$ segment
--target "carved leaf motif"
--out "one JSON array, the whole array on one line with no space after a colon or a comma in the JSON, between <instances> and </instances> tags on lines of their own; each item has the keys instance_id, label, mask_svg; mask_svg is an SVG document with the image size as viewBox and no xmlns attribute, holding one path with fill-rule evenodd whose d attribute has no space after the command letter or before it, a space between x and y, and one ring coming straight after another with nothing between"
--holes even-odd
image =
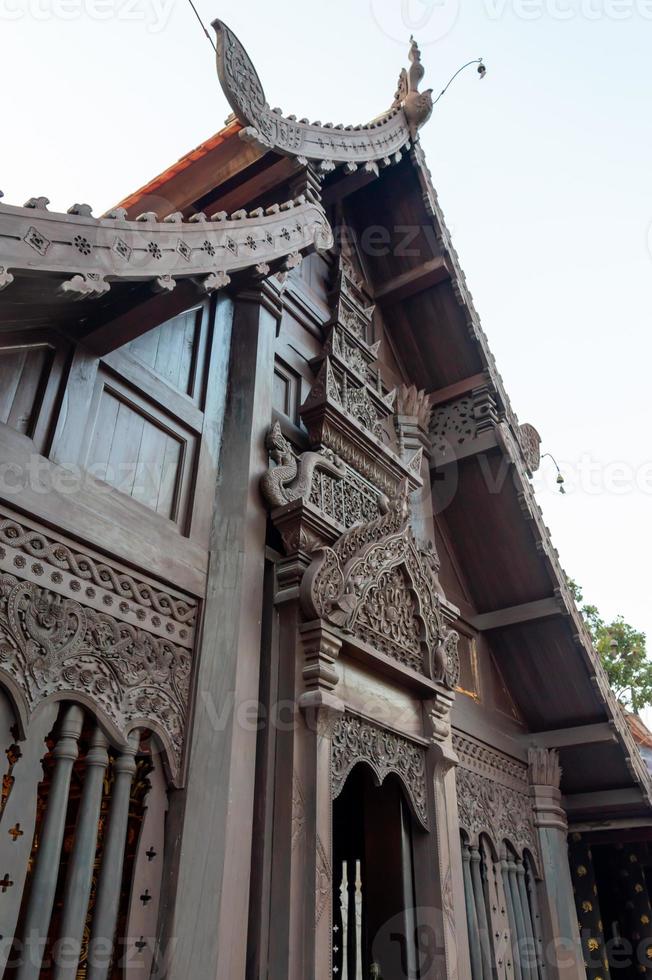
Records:
<instances>
[{"instance_id":1,"label":"carved leaf motif","mask_svg":"<svg viewBox=\"0 0 652 980\"><path fill-rule=\"evenodd\" d=\"M332 734L331 778L331 793L333 800L340 794L349 773L358 762L364 761L371 767L380 783L391 773L396 774L404 785L417 817L424 826L428 828L428 819L425 760L425 749L406 738L347 712L338 719Z\"/></svg>"},{"instance_id":2,"label":"carved leaf motif","mask_svg":"<svg viewBox=\"0 0 652 980\"><path fill-rule=\"evenodd\" d=\"M10 674L25 692L30 710L49 695L59 692L82 693L126 735L135 720L147 723L167 736L174 755L173 767L178 769L183 742L185 718L189 694L191 662L189 653L171 642L28 582L22 582L9 574L0 577L0 670Z\"/></svg>"}]
</instances>

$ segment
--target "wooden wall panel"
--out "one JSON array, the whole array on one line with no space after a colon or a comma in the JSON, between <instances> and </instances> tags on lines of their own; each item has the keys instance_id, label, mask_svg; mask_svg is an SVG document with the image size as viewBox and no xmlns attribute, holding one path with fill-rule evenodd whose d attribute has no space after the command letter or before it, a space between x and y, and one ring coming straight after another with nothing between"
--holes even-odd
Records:
<instances>
[{"instance_id":1,"label":"wooden wall panel","mask_svg":"<svg viewBox=\"0 0 652 980\"><path fill-rule=\"evenodd\" d=\"M54 352L52 347L42 344L31 346L0 349L0 420L20 432L32 436L41 395Z\"/></svg>"},{"instance_id":2,"label":"wooden wall panel","mask_svg":"<svg viewBox=\"0 0 652 980\"><path fill-rule=\"evenodd\" d=\"M193 395L195 389L202 314L202 308L198 307L184 312L132 341L120 349L125 353L129 353L152 369L174 388L186 394Z\"/></svg>"},{"instance_id":3,"label":"wooden wall panel","mask_svg":"<svg viewBox=\"0 0 652 980\"><path fill-rule=\"evenodd\" d=\"M183 457L183 440L165 430L141 413L137 407L121 399L118 394L105 386L102 391L87 466L96 476L166 517L174 519Z\"/></svg>"}]
</instances>

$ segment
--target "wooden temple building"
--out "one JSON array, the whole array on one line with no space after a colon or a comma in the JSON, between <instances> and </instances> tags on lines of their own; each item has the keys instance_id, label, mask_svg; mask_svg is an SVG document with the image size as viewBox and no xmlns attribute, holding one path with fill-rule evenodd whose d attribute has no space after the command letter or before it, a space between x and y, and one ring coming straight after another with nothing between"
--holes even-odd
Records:
<instances>
[{"instance_id":1,"label":"wooden temple building","mask_svg":"<svg viewBox=\"0 0 652 980\"><path fill-rule=\"evenodd\" d=\"M418 136L433 107L415 42L390 107L368 125L324 125L271 109L255 69L234 33L217 21L218 74L233 112L223 129L101 218L83 203L56 214L43 196L0 209L0 972L12 980L368 980L571 980L652 977L652 784L647 767L591 645L534 497L530 478L539 465L539 435L515 418L443 218Z\"/></svg>"}]
</instances>

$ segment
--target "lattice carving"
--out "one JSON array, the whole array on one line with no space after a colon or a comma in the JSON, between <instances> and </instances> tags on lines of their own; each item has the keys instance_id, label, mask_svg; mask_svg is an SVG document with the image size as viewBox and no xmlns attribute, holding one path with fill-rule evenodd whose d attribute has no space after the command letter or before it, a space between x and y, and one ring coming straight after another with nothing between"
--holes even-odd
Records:
<instances>
[{"instance_id":1,"label":"lattice carving","mask_svg":"<svg viewBox=\"0 0 652 980\"><path fill-rule=\"evenodd\" d=\"M426 780L425 747L403 736L386 729L358 716L346 712L338 718L332 733L331 776L331 795L334 800L342 791L348 775L357 763L364 762L370 766L380 785L390 773L396 774L403 784L416 816L425 828L429 827Z\"/></svg>"},{"instance_id":2,"label":"lattice carving","mask_svg":"<svg viewBox=\"0 0 652 980\"><path fill-rule=\"evenodd\" d=\"M320 618L350 633L404 665L416 670L452 689L459 681L459 658L457 654L457 633L446 628L442 611L442 598L431 551L426 554L419 549L409 525L408 486L404 483L400 493L391 500L385 514L371 521L355 526L343 534L333 545L319 552L304 576L302 584L302 603L307 616Z\"/></svg>"}]
</instances>

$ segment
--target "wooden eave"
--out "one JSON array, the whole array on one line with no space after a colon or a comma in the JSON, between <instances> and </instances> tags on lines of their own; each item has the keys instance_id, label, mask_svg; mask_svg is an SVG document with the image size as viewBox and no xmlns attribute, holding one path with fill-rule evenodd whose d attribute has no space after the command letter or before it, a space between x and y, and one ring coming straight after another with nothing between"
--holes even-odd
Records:
<instances>
[{"instance_id":1,"label":"wooden eave","mask_svg":"<svg viewBox=\"0 0 652 980\"><path fill-rule=\"evenodd\" d=\"M441 212L421 150L417 144L407 160L382 172L377 180L338 201L360 241L363 229L382 224L390 230L388 249L359 249L359 257L395 349L400 351L407 381L432 393L434 402L450 400L486 382L493 391L500 417L486 451L457 462L457 490L451 495L445 474L434 472L433 496L443 498L440 519L455 548L477 615L509 610L506 618L518 619L518 609L526 610L521 622L512 622L486 631L495 660L530 731L568 730L571 744L574 728L611 723L614 739L560 747L564 792L572 802L569 809L571 820L599 818L600 808L593 794L606 792L604 811L612 818L638 818L652 811L652 783L622 710L608 688L605 676L568 589L565 576L534 496L518 436L519 426L487 342ZM410 232L409 249L405 247L407 228Z\"/></svg>"}]
</instances>

